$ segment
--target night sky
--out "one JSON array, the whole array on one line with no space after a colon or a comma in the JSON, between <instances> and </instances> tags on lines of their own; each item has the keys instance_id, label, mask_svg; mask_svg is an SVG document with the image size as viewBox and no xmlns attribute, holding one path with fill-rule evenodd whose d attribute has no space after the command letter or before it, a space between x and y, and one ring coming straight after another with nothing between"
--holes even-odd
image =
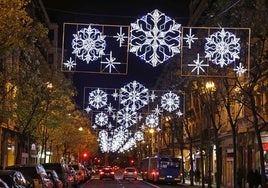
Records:
<instances>
[{"instance_id":1,"label":"night sky","mask_svg":"<svg viewBox=\"0 0 268 188\"><path fill-rule=\"evenodd\" d=\"M188 18L188 8L190 0L133 0L124 0L124 3L117 1L90 0L86 1L78 0L73 1L59 0L43 0L46 9L51 22L55 22L59 24L59 46L61 49L62 39L61 35L62 31L63 22L78 23L109 24L118 25L122 24L127 25L134 22L142 16L157 9L161 12L175 20L177 24L186 25ZM129 83L135 80L141 83L149 89L153 87L158 77L165 66L165 62L157 67L153 67L149 64L145 63L133 54L129 53L128 75L110 75L104 74L82 73L74 73L74 83L76 86L78 91L78 95L76 99L78 106L83 107L84 89L86 87L115 88L120 88Z\"/></svg>"}]
</instances>

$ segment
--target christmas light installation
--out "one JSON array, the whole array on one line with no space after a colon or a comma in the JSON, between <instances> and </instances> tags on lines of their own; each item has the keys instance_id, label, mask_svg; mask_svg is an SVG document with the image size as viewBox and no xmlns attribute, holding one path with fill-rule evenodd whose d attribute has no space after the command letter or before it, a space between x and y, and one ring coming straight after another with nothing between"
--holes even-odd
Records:
<instances>
[{"instance_id":1,"label":"christmas light installation","mask_svg":"<svg viewBox=\"0 0 268 188\"><path fill-rule=\"evenodd\" d=\"M130 26L116 25L94 24L70 23L64 23L63 28L63 39L62 46L64 46L62 53L62 71L69 72L97 73L110 74L127 74L128 54L129 48L128 39ZM73 53L69 55L67 48Z\"/></svg>"},{"instance_id":2,"label":"christmas light installation","mask_svg":"<svg viewBox=\"0 0 268 188\"><path fill-rule=\"evenodd\" d=\"M89 100L88 100L90 105L95 108L98 109L99 109L107 105L107 94L105 92L98 88L99 89L97 89L93 91L89 94Z\"/></svg>"},{"instance_id":3,"label":"christmas light installation","mask_svg":"<svg viewBox=\"0 0 268 188\"><path fill-rule=\"evenodd\" d=\"M192 30L190 27L189 32L189 34L186 34L186 36L182 38L187 41L185 42L188 44L188 48L191 49L192 45L192 43L195 43L193 42L199 38L195 37L195 36L196 35L192 34Z\"/></svg>"},{"instance_id":4,"label":"christmas light installation","mask_svg":"<svg viewBox=\"0 0 268 188\"><path fill-rule=\"evenodd\" d=\"M180 102L180 97L176 94L170 91L170 92L164 94L161 98L161 107L165 110L169 112L171 112L179 108Z\"/></svg>"},{"instance_id":5,"label":"christmas light installation","mask_svg":"<svg viewBox=\"0 0 268 188\"><path fill-rule=\"evenodd\" d=\"M201 70L204 74L206 72L203 67L207 67L210 65L206 63L205 64L203 60L200 60L199 53L197 55L197 59L195 60L193 60L193 64L188 64L189 67L195 67L190 71L192 72L196 71L197 73L198 76Z\"/></svg>"},{"instance_id":6,"label":"christmas light installation","mask_svg":"<svg viewBox=\"0 0 268 188\"><path fill-rule=\"evenodd\" d=\"M250 65L250 28L228 28L198 27L182 27L182 38L184 39L181 48L181 67L180 71L182 76L198 76L231 77L235 77L248 72ZM242 49L243 47L243 53L241 54Z\"/></svg>"},{"instance_id":7,"label":"christmas light installation","mask_svg":"<svg viewBox=\"0 0 268 188\"><path fill-rule=\"evenodd\" d=\"M94 61L101 57L101 55L104 55L104 51L106 47L106 44L105 37L98 29L94 28L92 28L89 24L88 28L83 28L76 33L78 34L73 34L74 38L72 41L73 54L74 54L80 59L87 62L87 64L92 61Z\"/></svg>"},{"instance_id":8,"label":"christmas light installation","mask_svg":"<svg viewBox=\"0 0 268 188\"><path fill-rule=\"evenodd\" d=\"M77 65L71 57L69 58L71 59L67 60L67 63L64 63L64 66L69 70L71 70Z\"/></svg>"},{"instance_id":9,"label":"christmas light installation","mask_svg":"<svg viewBox=\"0 0 268 188\"><path fill-rule=\"evenodd\" d=\"M169 17L157 9L138 19L135 23L131 23L130 38L130 52L134 53L135 55L139 57L147 63L151 64L154 67L166 61L172 57L176 54L180 52L180 42L181 38L180 33L181 25L177 23Z\"/></svg>"},{"instance_id":10,"label":"christmas light installation","mask_svg":"<svg viewBox=\"0 0 268 188\"><path fill-rule=\"evenodd\" d=\"M136 147L136 142L140 142L144 140L143 133L148 128L153 128L158 131L162 130L159 128L160 120L160 116L162 116L163 112L169 113L173 112L179 116L180 118L183 114L180 101L180 97L176 92L168 91L153 90L151 91L135 80L118 89L110 88L92 88L87 92L88 98L87 96L88 101L86 105L85 111L91 115L92 128L97 131L100 131L98 141L102 152L123 152L128 151ZM144 110L145 106L148 111Z\"/></svg>"},{"instance_id":11,"label":"christmas light installation","mask_svg":"<svg viewBox=\"0 0 268 188\"><path fill-rule=\"evenodd\" d=\"M109 73L113 72L112 71L112 70L116 70L118 72L116 68L116 65L120 65L121 63L122 62L118 62L114 61L117 59L112 56L112 51L110 51L109 58L106 58L106 61L101 61L101 64L104 64L105 66L103 70L109 69Z\"/></svg>"},{"instance_id":12,"label":"christmas light installation","mask_svg":"<svg viewBox=\"0 0 268 188\"><path fill-rule=\"evenodd\" d=\"M99 112L101 113L96 114L95 119L95 123L100 126L102 126L100 127L104 126L108 124L108 115L103 112Z\"/></svg>"},{"instance_id":13,"label":"christmas light installation","mask_svg":"<svg viewBox=\"0 0 268 188\"><path fill-rule=\"evenodd\" d=\"M126 128L130 127L136 123L137 123L137 112L132 110L132 109L127 106L126 107L122 109L117 112L117 122L125 128Z\"/></svg>"},{"instance_id":14,"label":"christmas light installation","mask_svg":"<svg viewBox=\"0 0 268 188\"><path fill-rule=\"evenodd\" d=\"M154 128L158 126L159 124L159 117L155 114L149 114L146 118L145 122L146 126L150 128Z\"/></svg>"},{"instance_id":15,"label":"christmas light installation","mask_svg":"<svg viewBox=\"0 0 268 188\"><path fill-rule=\"evenodd\" d=\"M238 38L232 33L223 29L220 30L222 31L218 31L212 34L208 37L206 38L205 49L205 58L208 58L213 64L220 65L220 67L222 67L230 64L234 62L235 60L241 58L239 57L240 49L240 42L239 44L240 39Z\"/></svg>"},{"instance_id":16,"label":"christmas light installation","mask_svg":"<svg viewBox=\"0 0 268 188\"><path fill-rule=\"evenodd\" d=\"M132 111L134 111L138 110L148 104L149 96L149 94L148 89L138 82L134 80L134 81L126 85L120 89L120 103L124 105L124 106L128 106L130 107Z\"/></svg>"}]
</instances>

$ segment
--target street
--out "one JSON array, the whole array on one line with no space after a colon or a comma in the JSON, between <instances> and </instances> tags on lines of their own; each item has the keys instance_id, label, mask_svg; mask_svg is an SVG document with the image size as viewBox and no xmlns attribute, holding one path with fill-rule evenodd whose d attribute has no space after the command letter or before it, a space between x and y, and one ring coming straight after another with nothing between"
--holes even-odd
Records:
<instances>
[{"instance_id":1,"label":"street","mask_svg":"<svg viewBox=\"0 0 268 188\"><path fill-rule=\"evenodd\" d=\"M81 186L81 188L165 188L182 187L186 187L189 185L182 185L162 184L154 184L144 181L139 177L138 180L123 180L122 177L122 171L117 171L115 175L115 180L107 179L100 180L99 177L99 175L94 175L91 179Z\"/></svg>"}]
</instances>

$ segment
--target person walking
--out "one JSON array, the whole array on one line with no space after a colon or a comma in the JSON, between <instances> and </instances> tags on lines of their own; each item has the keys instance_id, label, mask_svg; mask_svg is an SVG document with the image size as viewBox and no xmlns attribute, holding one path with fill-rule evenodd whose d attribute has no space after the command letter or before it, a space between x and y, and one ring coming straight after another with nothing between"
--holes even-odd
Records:
<instances>
[{"instance_id":1,"label":"person walking","mask_svg":"<svg viewBox=\"0 0 268 188\"><path fill-rule=\"evenodd\" d=\"M201 177L199 169L196 169L195 174L195 182L199 184L200 184L200 175Z\"/></svg>"},{"instance_id":2,"label":"person walking","mask_svg":"<svg viewBox=\"0 0 268 188\"><path fill-rule=\"evenodd\" d=\"M254 184L255 174L252 169L250 169L247 175L247 181L249 185L249 188L254 188Z\"/></svg>"},{"instance_id":3,"label":"person walking","mask_svg":"<svg viewBox=\"0 0 268 188\"><path fill-rule=\"evenodd\" d=\"M255 188L256 188L260 187L258 186L261 185L261 176L258 170L256 169L254 173L254 177L255 175L254 180L254 184Z\"/></svg>"},{"instance_id":4,"label":"person walking","mask_svg":"<svg viewBox=\"0 0 268 188\"><path fill-rule=\"evenodd\" d=\"M239 168L237 174L237 182L238 188L242 188L243 177L243 173L241 169L242 168Z\"/></svg>"}]
</instances>

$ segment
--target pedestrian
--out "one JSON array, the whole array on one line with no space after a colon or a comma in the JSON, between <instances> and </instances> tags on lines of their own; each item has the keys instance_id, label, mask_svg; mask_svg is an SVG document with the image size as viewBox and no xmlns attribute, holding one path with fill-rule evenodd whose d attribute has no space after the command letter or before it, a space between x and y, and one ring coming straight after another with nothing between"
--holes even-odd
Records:
<instances>
[{"instance_id":1,"label":"pedestrian","mask_svg":"<svg viewBox=\"0 0 268 188\"><path fill-rule=\"evenodd\" d=\"M195 182L199 184L200 184L200 175L201 177L199 169L196 169L195 174Z\"/></svg>"},{"instance_id":2,"label":"pedestrian","mask_svg":"<svg viewBox=\"0 0 268 188\"><path fill-rule=\"evenodd\" d=\"M258 170L256 168L254 175L255 176L254 179L254 184L255 188L256 188L260 187L258 186L261 185L261 176Z\"/></svg>"},{"instance_id":3,"label":"pedestrian","mask_svg":"<svg viewBox=\"0 0 268 188\"><path fill-rule=\"evenodd\" d=\"M247 177L247 181L249 185L249 188L254 188L254 183L255 175L252 169L251 168L248 172Z\"/></svg>"},{"instance_id":4,"label":"pedestrian","mask_svg":"<svg viewBox=\"0 0 268 188\"><path fill-rule=\"evenodd\" d=\"M239 168L237 174L237 182L238 188L242 188L243 174L242 170L240 169L242 168Z\"/></svg>"}]
</instances>

